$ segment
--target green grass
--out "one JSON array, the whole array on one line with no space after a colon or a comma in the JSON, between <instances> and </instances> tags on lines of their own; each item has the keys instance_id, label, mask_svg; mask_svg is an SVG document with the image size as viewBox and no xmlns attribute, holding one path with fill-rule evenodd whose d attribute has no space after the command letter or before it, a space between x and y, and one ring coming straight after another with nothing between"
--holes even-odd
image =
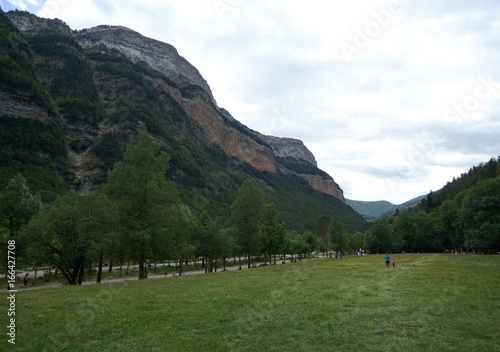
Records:
<instances>
[{"instance_id":1,"label":"green grass","mask_svg":"<svg viewBox=\"0 0 500 352\"><path fill-rule=\"evenodd\" d=\"M17 293L16 319L17 329L16 351L332 351L500 351L500 256L459 256L439 254L396 255L396 268L387 269L382 255L362 257L347 257L343 262L327 259L318 259L289 264L242 271L76 287L49 288ZM6 308L2 308L1 325L7 325ZM2 334L0 348L7 345L7 336ZM8 307L4 298L1 307Z\"/></svg>"}]
</instances>

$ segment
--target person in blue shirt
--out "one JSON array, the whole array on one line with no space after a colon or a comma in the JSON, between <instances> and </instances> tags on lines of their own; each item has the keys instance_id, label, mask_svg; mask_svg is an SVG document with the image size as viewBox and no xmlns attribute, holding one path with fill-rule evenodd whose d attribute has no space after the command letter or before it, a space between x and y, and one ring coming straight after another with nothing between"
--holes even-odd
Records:
<instances>
[{"instance_id":1,"label":"person in blue shirt","mask_svg":"<svg viewBox=\"0 0 500 352\"><path fill-rule=\"evenodd\" d=\"M389 257L388 253L386 253L385 258L387 268L389 268L390 262L390 255Z\"/></svg>"}]
</instances>

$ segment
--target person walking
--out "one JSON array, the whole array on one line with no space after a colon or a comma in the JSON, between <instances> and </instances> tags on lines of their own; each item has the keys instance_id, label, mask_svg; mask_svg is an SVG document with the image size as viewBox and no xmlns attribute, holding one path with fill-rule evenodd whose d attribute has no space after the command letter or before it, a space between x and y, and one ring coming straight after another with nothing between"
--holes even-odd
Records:
<instances>
[{"instance_id":1,"label":"person walking","mask_svg":"<svg viewBox=\"0 0 500 352\"><path fill-rule=\"evenodd\" d=\"M342 254L340 251L339 256L339 257L342 262Z\"/></svg>"},{"instance_id":2,"label":"person walking","mask_svg":"<svg viewBox=\"0 0 500 352\"><path fill-rule=\"evenodd\" d=\"M29 274L27 272L26 274L23 281L24 285L24 288L27 288L27 286L29 278Z\"/></svg>"},{"instance_id":3,"label":"person walking","mask_svg":"<svg viewBox=\"0 0 500 352\"><path fill-rule=\"evenodd\" d=\"M390 255L389 257L388 253L386 253L385 258L387 268L389 268L390 262Z\"/></svg>"},{"instance_id":4,"label":"person walking","mask_svg":"<svg viewBox=\"0 0 500 352\"><path fill-rule=\"evenodd\" d=\"M395 258L392 258L392 264L394 268L395 266Z\"/></svg>"}]
</instances>

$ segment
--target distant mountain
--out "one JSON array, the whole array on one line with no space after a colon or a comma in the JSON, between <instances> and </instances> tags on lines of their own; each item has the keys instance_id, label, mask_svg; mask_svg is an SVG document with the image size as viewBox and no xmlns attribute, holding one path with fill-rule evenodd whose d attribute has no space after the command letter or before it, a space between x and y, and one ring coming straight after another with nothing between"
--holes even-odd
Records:
<instances>
[{"instance_id":1,"label":"distant mountain","mask_svg":"<svg viewBox=\"0 0 500 352\"><path fill-rule=\"evenodd\" d=\"M398 205L392 203L387 201L361 201L346 199L347 204L353 208L357 212L362 215L365 220L369 222L374 221L382 217L389 216L398 210L400 211L409 208L414 207L420 203L422 199L427 196L423 195Z\"/></svg>"},{"instance_id":2,"label":"distant mountain","mask_svg":"<svg viewBox=\"0 0 500 352\"><path fill-rule=\"evenodd\" d=\"M230 205L236 197L237 191L245 179L252 178L264 192L266 202L273 202L290 229L300 232L313 229L321 217L336 218L346 223L346 229L355 229L367 225L362 217L346 204L342 190L332 177L318 168L314 156L300 140L265 136L244 126L227 111L218 106L209 86L198 70L179 54L173 46L146 37L126 27L105 25L79 31L73 30L62 21L40 18L30 13L19 11L5 13L0 10L0 190L20 171L33 192L40 192L43 201L51 201L71 188L83 193L96 188L106 180L106 173L118 162L138 130L146 130L171 156L167 179L176 183L182 201L196 211L208 210L213 216L227 217Z\"/></svg>"}]
</instances>

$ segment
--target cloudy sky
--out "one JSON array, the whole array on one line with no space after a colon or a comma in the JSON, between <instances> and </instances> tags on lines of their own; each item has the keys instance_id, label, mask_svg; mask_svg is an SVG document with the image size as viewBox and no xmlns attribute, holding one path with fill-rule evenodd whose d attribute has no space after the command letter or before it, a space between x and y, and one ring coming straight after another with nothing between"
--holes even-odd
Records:
<instances>
[{"instance_id":1,"label":"cloudy sky","mask_svg":"<svg viewBox=\"0 0 500 352\"><path fill-rule=\"evenodd\" d=\"M301 139L315 155L320 168L328 172L342 188L347 198L362 200L388 200L397 204L439 188L471 167L500 154L500 0L355 0L349 1L239 0L49 0L0 0L3 10L22 9L45 17L62 19L75 30L103 24L126 26L145 35L174 45L180 54L197 67L210 86L218 104L247 126L265 134Z\"/></svg>"}]
</instances>

